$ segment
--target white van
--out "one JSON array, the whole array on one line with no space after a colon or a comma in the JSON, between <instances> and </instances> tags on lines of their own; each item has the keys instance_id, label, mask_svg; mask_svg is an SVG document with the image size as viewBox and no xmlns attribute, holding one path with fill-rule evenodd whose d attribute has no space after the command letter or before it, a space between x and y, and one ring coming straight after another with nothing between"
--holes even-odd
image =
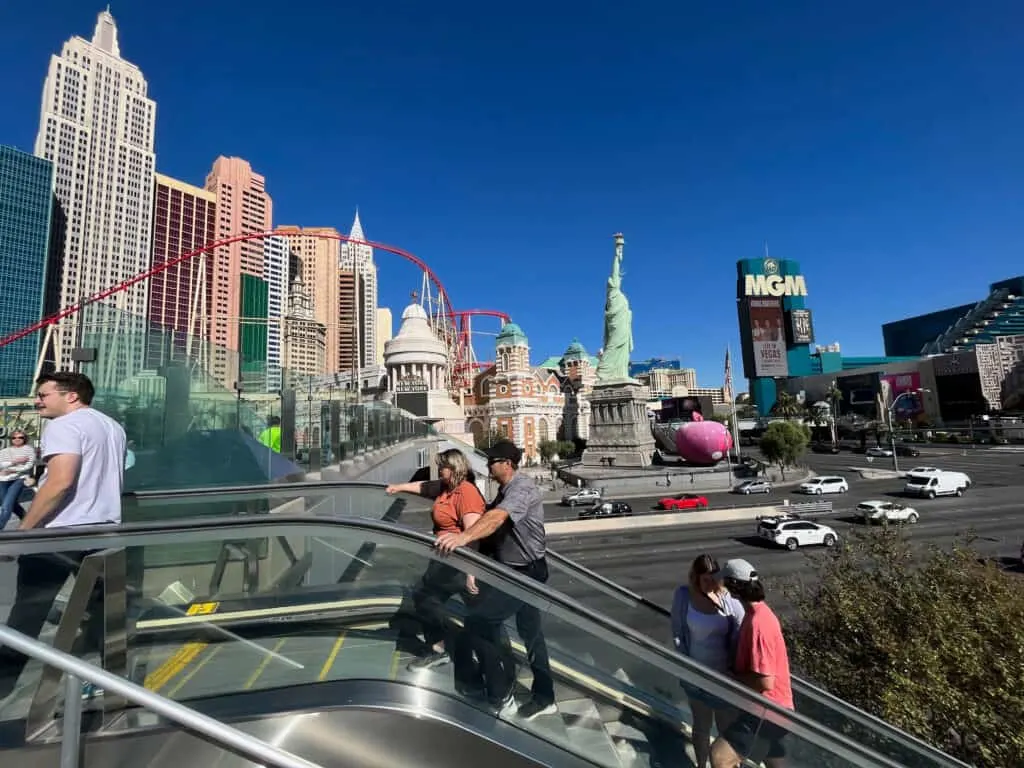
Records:
<instances>
[{"instance_id":1,"label":"white van","mask_svg":"<svg viewBox=\"0 0 1024 768\"><path fill-rule=\"evenodd\" d=\"M904 490L905 494L934 498L938 496L949 495L961 496L971 485L971 480L965 473L932 469L925 472L911 470L907 475Z\"/></svg>"}]
</instances>

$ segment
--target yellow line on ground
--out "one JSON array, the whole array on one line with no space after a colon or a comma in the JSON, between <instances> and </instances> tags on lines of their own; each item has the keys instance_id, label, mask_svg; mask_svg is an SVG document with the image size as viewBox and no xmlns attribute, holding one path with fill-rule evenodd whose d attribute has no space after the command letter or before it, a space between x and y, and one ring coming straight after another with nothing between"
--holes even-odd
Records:
<instances>
[{"instance_id":1,"label":"yellow line on ground","mask_svg":"<svg viewBox=\"0 0 1024 768\"><path fill-rule=\"evenodd\" d=\"M189 665L209 645L204 642L192 642L184 645L157 669L146 677L144 684L146 688L154 692L158 692L169 682Z\"/></svg>"},{"instance_id":2,"label":"yellow line on ground","mask_svg":"<svg viewBox=\"0 0 1024 768\"><path fill-rule=\"evenodd\" d=\"M224 647L219 645L215 647L200 661L171 689L167 692L166 696L170 698L174 698L182 688L192 680L219 652Z\"/></svg>"},{"instance_id":3,"label":"yellow line on ground","mask_svg":"<svg viewBox=\"0 0 1024 768\"><path fill-rule=\"evenodd\" d=\"M337 656L346 638L346 632L342 631L339 635L332 647L328 657L322 667L318 676L318 681L324 681L329 674L333 666Z\"/></svg>"},{"instance_id":4,"label":"yellow line on ground","mask_svg":"<svg viewBox=\"0 0 1024 768\"><path fill-rule=\"evenodd\" d=\"M389 673L389 680L394 681L397 677L398 669L400 658L400 652L396 650L393 653Z\"/></svg>"},{"instance_id":5,"label":"yellow line on ground","mask_svg":"<svg viewBox=\"0 0 1024 768\"><path fill-rule=\"evenodd\" d=\"M257 667L253 673L246 682L243 689L248 690L254 686L259 678L273 659L275 654L279 652L282 646L287 642L287 638L278 641L273 648L271 653L266 654L264 658Z\"/></svg>"}]
</instances>

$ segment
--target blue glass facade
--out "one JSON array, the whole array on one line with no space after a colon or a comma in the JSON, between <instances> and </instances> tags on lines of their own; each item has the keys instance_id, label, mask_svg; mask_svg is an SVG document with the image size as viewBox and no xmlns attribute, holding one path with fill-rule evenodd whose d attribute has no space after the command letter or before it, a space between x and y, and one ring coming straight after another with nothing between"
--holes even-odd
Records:
<instances>
[{"instance_id":1,"label":"blue glass facade","mask_svg":"<svg viewBox=\"0 0 1024 768\"><path fill-rule=\"evenodd\" d=\"M53 170L50 162L7 146L0 146L0 338L40 320L43 313L53 204ZM40 337L37 332L0 349L0 397L22 397L28 394L40 346Z\"/></svg>"}]
</instances>

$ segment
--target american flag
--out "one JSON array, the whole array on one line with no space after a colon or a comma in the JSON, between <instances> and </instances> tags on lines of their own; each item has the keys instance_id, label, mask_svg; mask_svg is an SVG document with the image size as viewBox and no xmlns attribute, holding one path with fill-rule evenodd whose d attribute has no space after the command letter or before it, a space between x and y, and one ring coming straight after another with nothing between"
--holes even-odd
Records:
<instances>
[{"instance_id":1,"label":"american flag","mask_svg":"<svg viewBox=\"0 0 1024 768\"><path fill-rule=\"evenodd\" d=\"M725 367L724 386L726 401L731 403L733 399L733 385L732 378L731 357L729 348L727 347L725 358Z\"/></svg>"}]
</instances>

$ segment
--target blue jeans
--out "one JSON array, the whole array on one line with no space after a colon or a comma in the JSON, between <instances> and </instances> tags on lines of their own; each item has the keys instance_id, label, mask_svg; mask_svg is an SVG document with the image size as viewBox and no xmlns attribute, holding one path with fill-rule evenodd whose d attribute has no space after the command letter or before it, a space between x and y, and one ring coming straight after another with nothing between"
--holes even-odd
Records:
<instances>
[{"instance_id":1,"label":"blue jeans","mask_svg":"<svg viewBox=\"0 0 1024 768\"><path fill-rule=\"evenodd\" d=\"M18 502L24 487L24 478L17 478L17 479L5 481L0 481L0 531L6 526L12 515L16 513L20 519L24 516L24 510Z\"/></svg>"}]
</instances>

